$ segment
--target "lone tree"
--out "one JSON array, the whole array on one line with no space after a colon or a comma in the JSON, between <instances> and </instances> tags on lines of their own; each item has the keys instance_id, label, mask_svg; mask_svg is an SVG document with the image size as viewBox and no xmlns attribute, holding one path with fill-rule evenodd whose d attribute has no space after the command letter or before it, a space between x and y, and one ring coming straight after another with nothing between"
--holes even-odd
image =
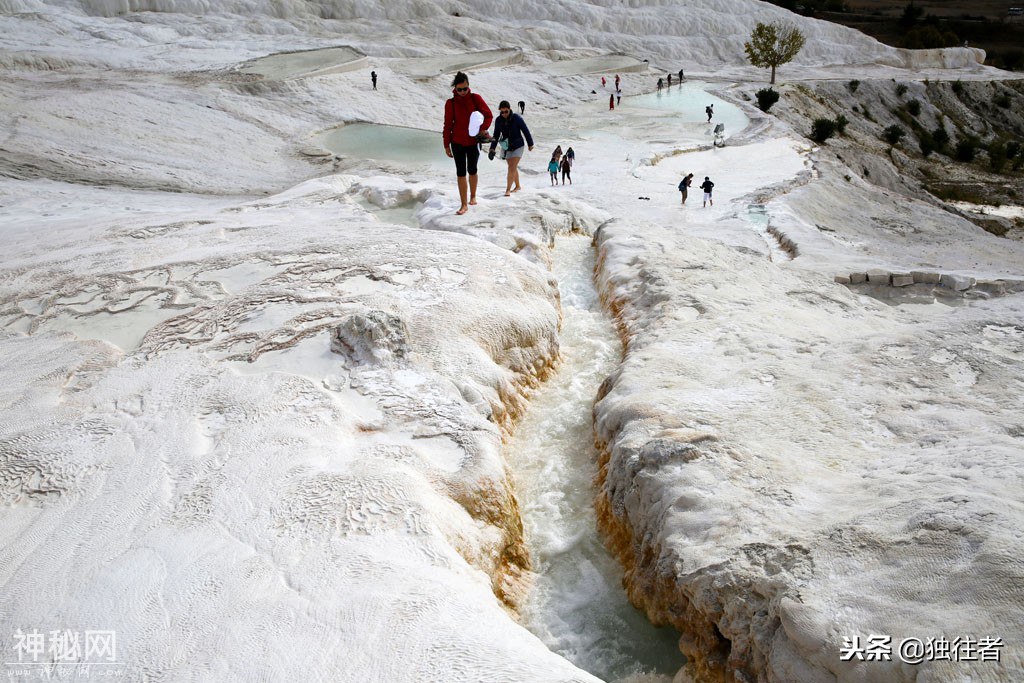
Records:
<instances>
[{"instance_id":1,"label":"lone tree","mask_svg":"<svg viewBox=\"0 0 1024 683\"><path fill-rule=\"evenodd\" d=\"M771 68L771 84L775 84L776 68L780 65L790 62L805 44L805 37L797 28L776 23L765 24L759 22L753 30L749 41L744 43L745 52L751 64L756 67L763 68Z\"/></svg>"}]
</instances>

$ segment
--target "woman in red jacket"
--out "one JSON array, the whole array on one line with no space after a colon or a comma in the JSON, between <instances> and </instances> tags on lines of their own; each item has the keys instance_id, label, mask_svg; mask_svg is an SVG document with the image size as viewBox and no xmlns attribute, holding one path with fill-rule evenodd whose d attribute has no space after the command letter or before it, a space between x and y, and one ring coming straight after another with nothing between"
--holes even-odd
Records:
<instances>
[{"instance_id":1,"label":"woman in red jacket","mask_svg":"<svg viewBox=\"0 0 1024 683\"><path fill-rule=\"evenodd\" d=\"M480 112L484 118L478 132L486 135L493 118L492 113L481 96L469 91L468 75L460 71L456 75L452 83L453 97L446 101L443 134L443 143L447 156L455 160L456 165L461 206L456 215L462 215L468 211L468 205L476 205L477 167L480 153L476 134L470 136L470 117L475 112ZM467 202L467 188L469 197Z\"/></svg>"}]
</instances>

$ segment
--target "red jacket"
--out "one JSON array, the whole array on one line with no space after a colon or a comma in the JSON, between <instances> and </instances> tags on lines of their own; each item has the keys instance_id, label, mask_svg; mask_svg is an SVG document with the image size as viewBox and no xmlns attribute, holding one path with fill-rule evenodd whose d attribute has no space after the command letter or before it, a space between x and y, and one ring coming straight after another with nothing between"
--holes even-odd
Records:
<instances>
[{"instance_id":1,"label":"red jacket","mask_svg":"<svg viewBox=\"0 0 1024 683\"><path fill-rule=\"evenodd\" d=\"M452 142L465 146L472 146L477 142L468 132L470 115L475 111L479 111L485 116L479 132L487 131L493 119L492 113L481 96L470 91L463 96L455 95L453 89L453 97L445 102L445 116L443 134L443 143L446 151Z\"/></svg>"}]
</instances>

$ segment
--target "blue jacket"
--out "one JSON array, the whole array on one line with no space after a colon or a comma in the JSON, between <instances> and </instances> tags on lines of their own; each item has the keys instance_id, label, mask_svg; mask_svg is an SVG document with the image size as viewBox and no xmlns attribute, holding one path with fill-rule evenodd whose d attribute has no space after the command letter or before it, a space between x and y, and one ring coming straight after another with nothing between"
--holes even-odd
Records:
<instances>
[{"instance_id":1,"label":"blue jacket","mask_svg":"<svg viewBox=\"0 0 1024 683\"><path fill-rule=\"evenodd\" d=\"M499 140L504 138L509 140L508 150L516 150L524 145L524 135L527 145L534 146L534 140L524 120L519 114L511 113L508 119L500 115L494 118L494 133L490 148L491 152L495 150Z\"/></svg>"}]
</instances>

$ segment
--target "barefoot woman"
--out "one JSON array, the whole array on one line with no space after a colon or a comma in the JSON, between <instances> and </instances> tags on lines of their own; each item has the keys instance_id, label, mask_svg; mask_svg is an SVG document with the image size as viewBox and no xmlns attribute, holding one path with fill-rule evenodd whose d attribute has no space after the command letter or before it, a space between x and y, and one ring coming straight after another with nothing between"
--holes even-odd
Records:
<instances>
[{"instance_id":1,"label":"barefoot woman","mask_svg":"<svg viewBox=\"0 0 1024 683\"><path fill-rule=\"evenodd\" d=\"M443 135L444 147L447 155L455 160L457 172L461 206L456 213L460 216L468 211L468 205L476 205L477 175L477 167L479 152L475 135L470 135L470 116L477 111L483 115L483 121L478 132L486 132L490 125L493 117L491 112L481 96L469 91L468 75L460 71L456 75L452 83L453 97L446 101Z\"/></svg>"},{"instance_id":2,"label":"barefoot woman","mask_svg":"<svg viewBox=\"0 0 1024 683\"><path fill-rule=\"evenodd\" d=\"M512 113L510 102L503 100L499 105L499 116L495 123L494 137L491 143L489 158L493 159L496 147L500 142L506 150L504 157L508 165L506 195L521 190L518 167L527 145L531 152L534 146L532 136L522 117L518 114Z\"/></svg>"}]
</instances>

